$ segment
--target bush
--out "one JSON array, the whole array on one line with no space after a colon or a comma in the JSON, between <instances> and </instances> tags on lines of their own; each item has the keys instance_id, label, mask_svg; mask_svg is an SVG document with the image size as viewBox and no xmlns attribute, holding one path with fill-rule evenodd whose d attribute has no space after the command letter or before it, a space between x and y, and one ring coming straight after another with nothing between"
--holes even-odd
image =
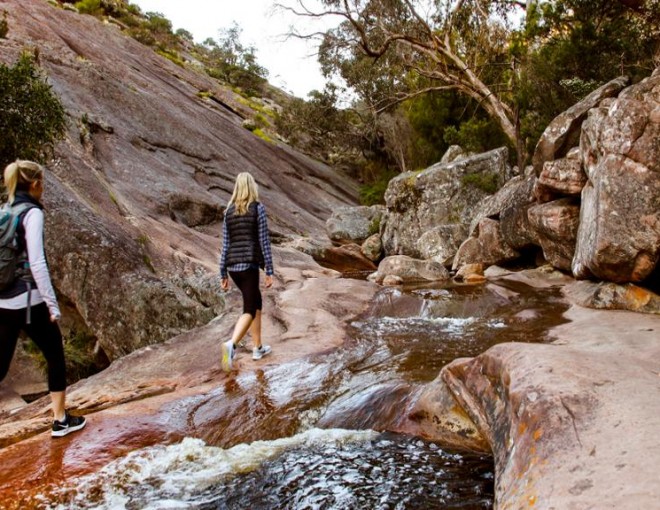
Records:
<instances>
[{"instance_id":1,"label":"bush","mask_svg":"<svg viewBox=\"0 0 660 510\"><path fill-rule=\"evenodd\" d=\"M76 3L75 2L75 6L78 10L81 13L93 15L100 15L104 13L100 0L83 0Z\"/></svg>"},{"instance_id":2,"label":"bush","mask_svg":"<svg viewBox=\"0 0 660 510\"><path fill-rule=\"evenodd\" d=\"M3 15L1 20L0 21L0 39L5 39L8 33L7 11L3 11Z\"/></svg>"},{"instance_id":3,"label":"bush","mask_svg":"<svg viewBox=\"0 0 660 510\"><path fill-rule=\"evenodd\" d=\"M0 63L0 169L18 158L39 161L43 161L49 155L54 143L63 137L66 127L65 112L61 103L41 76L30 54L23 54L13 68Z\"/></svg>"}]
</instances>

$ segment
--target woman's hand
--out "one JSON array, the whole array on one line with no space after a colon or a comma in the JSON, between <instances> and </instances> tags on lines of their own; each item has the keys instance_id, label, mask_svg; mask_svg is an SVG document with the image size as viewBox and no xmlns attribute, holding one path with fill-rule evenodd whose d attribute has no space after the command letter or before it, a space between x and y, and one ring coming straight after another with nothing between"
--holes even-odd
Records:
<instances>
[{"instance_id":1,"label":"woman's hand","mask_svg":"<svg viewBox=\"0 0 660 510\"><path fill-rule=\"evenodd\" d=\"M51 314L50 317L50 321L53 323L57 323L59 321L60 317L59 315Z\"/></svg>"},{"instance_id":2,"label":"woman's hand","mask_svg":"<svg viewBox=\"0 0 660 510\"><path fill-rule=\"evenodd\" d=\"M228 290L229 286L229 282L228 278L221 278L221 286L222 290Z\"/></svg>"},{"instance_id":3,"label":"woman's hand","mask_svg":"<svg viewBox=\"0 0 660 510\"><path fill-rule=\"evenodd\" d=\"M265 286L266 288L270 288L271 287L273 283L273 279L272 275L266 275L265 280Z\"/></svg>"}]
</instances>

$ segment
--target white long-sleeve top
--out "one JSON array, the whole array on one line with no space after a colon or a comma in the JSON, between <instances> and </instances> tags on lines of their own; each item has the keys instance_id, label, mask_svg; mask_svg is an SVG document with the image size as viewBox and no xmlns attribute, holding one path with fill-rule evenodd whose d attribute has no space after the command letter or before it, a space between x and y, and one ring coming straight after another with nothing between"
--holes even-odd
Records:
<instances>
[{"instance_id":1,"label":"white long-sleeve top","mask_svg":"<svg viewBox=\"0 0 660 510\"><path fill-rule=\"evenodd\" d=\"M43 239L44 219L43 211L38 208L32 208L24 215L23 224L30 269L37 288L31 289L31 305L35 305L45 301L51 316L60 317L61 315L54 290L51 281L45 255ZM0 308L14 310L27 308L28 302L28 291L12 298L0 299Z\"/></svg>"}]
</instances>

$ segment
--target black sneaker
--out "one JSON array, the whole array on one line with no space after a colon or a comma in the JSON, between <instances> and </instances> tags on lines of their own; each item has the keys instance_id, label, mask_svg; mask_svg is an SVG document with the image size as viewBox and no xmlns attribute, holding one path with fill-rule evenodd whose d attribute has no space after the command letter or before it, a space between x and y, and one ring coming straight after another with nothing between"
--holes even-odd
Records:
<instances>
[{"instance_id":1,"label":"black sneaker","mask_svg":"<svg viewBox=\"0 0 660 510\"><path fill-rule=\"evenodd\" d=\"M86 418L79 416L71 416L66 411L64 420L60 421L56 420L53 421L51 436L56 437L61 437L78 430L82 429L86 423Z\"/></svg>"}]
</instances>

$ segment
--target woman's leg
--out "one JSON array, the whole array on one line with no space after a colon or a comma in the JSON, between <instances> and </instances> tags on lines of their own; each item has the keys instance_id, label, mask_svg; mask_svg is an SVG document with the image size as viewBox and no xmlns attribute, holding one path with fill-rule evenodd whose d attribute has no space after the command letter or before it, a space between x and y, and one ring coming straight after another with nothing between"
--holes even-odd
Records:
<instances>
[{"instance_id":1,"label":"woman's leg","mask_svg":"<svg viewBox=\"0 0 660 510\"><path fill-rule=\"evenodd\" d=\"M26 332L44 354L48 368L48 383L52 404L53 415L55 420L63 420L65 416L65 397L66 381L65 362L62 337L58 324L50 321L50 315L45 302L31 308L31 323L24 326Z\"/></svg>"},{"instance_id":2,"label":"woman's leg","mask_svg":"<svg viewBox=\"0 0 660 510\"><path fill-rule=\"evenodd\" d=\"M25 319L25 310L10 310L0 309L0 381L2 381L6 376L10 367L21 328Z\"/></svg>"},{"instance_id":3,"label":"woman's leg","mask_svg":"<svg viewBox=\"0 0 660 510\"><path fill-rule=\"evenodd\" d=\"M238 272L229 272L230 276L241 292L243 299L243 313L236 323L232 337L232 342L235 346L241 340L248 330L253 331L252 327L256 318L257 312L261 307L261 294L259 288L259 270L256 268ZM259 318L259 332L260 330L260 316Z\"/></svg>"},{"instance_id":4,"label":"woman's leg","mask_svg":"<svg viewBox=\"0 0 660 510\"><path fill-rule=\"evenodd\" d=\"M261 347L262 344L261 339L261 310L257 310L254 318L250 326L249 330L254 343L254 347L257 348Z\"/></svg>"}]
</instances>

